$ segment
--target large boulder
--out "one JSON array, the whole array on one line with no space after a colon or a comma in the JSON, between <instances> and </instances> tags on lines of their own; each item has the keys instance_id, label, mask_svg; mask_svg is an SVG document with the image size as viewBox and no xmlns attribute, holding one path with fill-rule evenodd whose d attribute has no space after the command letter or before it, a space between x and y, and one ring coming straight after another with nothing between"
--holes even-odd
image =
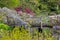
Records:
<instances>
[{"instance_id":1,"label":"large boulder","mask_svg":"<svg viewBox=\"0 0 60 40\"><path fill-rule=\"evenodd\" d=\"M12 21L13 23L14 24L18 26L24 25L28 24L27 23L23 21L17 13L17 12L6 7L4 7L0 9L0 12L7 14L6 15L4 19L5 24L7 21L7 23L12 25Z\"/></svg>"}]
</instances>

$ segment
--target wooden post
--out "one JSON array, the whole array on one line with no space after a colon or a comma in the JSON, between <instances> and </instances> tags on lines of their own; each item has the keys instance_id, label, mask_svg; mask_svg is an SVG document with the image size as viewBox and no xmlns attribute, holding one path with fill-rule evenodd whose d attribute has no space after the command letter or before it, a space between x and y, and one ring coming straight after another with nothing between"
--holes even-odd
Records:
<instances>
[{"instance_id":1,"label":"wooden post","mask_svg":"<svg viewBox=\"0 0 60 40\"><path fill-rule=\"evenodd\" d=\"M40 18L41 22L41 29L42 27L42 17Z\"/></svg>"}]
</instances>

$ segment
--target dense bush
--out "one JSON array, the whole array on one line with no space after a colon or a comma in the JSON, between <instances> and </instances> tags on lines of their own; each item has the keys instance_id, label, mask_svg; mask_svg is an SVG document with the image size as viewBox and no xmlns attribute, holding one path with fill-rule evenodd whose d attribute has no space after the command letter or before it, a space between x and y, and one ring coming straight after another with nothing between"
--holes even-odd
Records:
<instances>
[{"instance_id":1,"label":"dense bush","mask_svg":"<svg viewBox=\"0 0 60 40\"><path fill-rule=\"evenodd\" d=\"M33 1L29 0L20 0L21 2L21 6L23 6L23 8L27 7L25 8L29 7L31 9L33 10L31 11L34 11L36 15L41 15L43 12L43 14L47 14L51 15L51 12L56 12L52 14L56 14L60 13L59 10L60 12L60 6L59 8L60 4L60 2L59 4L60 0L31 0Z\"/></svg>"},{"instance_id":2,"label":"dense bush","mask_svg":"<svg viewBox=\"0 0 60 40\"><path fill-rule=\"evenodd\" d=\"M23 6L23 10L25 8L29 8L37 15L41 14L40 15L43 13L43 14L46 13L44 14L49 14L50 16L51 12L56 12L52 14L56 14L60 13L60 2L59 4L60 0L31 0L33 1L29 0L0 0L0 7L6 7L13 8L19 6Z\"/></svg>"}]
</instances>

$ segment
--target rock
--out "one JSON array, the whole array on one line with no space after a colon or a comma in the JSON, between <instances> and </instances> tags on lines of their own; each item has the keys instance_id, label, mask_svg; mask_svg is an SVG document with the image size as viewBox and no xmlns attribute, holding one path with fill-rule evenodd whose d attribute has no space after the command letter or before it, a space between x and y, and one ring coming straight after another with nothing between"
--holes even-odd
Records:
<instances>
[{"instance_id":1,"label":"rock","mask_svg":"<svg viewBox=\"0 0 60 40\"><path fill-rule=\"evenodd\" d=\"M60 26L53 26L54 29L60 29Z\"/></svg>"},{"instance_id":2,"label":"rock","mask_svg":"<svg viewBox=\"0 0 60 40\"><path fill-rule=\"evenodd\" d=\"M54 25L60 25L60 14L56 15L49 16L50 20L50 23Z\"/></svg>"},{"instance_id":3,"label":"rock","mask_svg":"<svg viewBox=\"0 0 60 40\"><path fill-rule=\"evenodd\" d=\"M16 24L18 26L22 25L26 25L27 23L23 21L17 13L17 12L6 7L4 7L0 9L1 12L6 13L6 18L4 18L4 21L6 24L7 20L8 19L9 19L10 23L9 21L10 25L12 21L13 22L11 19L10 21L11 17L14 21L13 25L14 24ZM9 18L7 18L7 17L8 17Z\"/></svg>"}]
</instances>

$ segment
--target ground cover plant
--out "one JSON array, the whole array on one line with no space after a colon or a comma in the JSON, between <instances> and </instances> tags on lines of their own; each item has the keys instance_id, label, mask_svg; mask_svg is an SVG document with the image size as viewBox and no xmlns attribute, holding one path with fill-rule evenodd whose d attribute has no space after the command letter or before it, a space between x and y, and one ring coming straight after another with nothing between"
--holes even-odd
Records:
<instances>
[{"instance_id":1,"label":"ground cover plant","mask_svg":"<svg viewBox=\"0 0 60 40\"><path fill-rule=\"evenodd\" d=\"M30 30L27 30L23 28L25 27L20 28L17 26L12 30L10 30L0 29L0 40L44 40L42 39L47 40L57 40L57 37L55 37L49 32L48 34L45 29L45 31L43 30L45 32L41 33L40 33L36 30L34 30L34 34L32 34L31 35ZM39 37L38 35L39 33Z\"/></svg>"}]
</instances>

